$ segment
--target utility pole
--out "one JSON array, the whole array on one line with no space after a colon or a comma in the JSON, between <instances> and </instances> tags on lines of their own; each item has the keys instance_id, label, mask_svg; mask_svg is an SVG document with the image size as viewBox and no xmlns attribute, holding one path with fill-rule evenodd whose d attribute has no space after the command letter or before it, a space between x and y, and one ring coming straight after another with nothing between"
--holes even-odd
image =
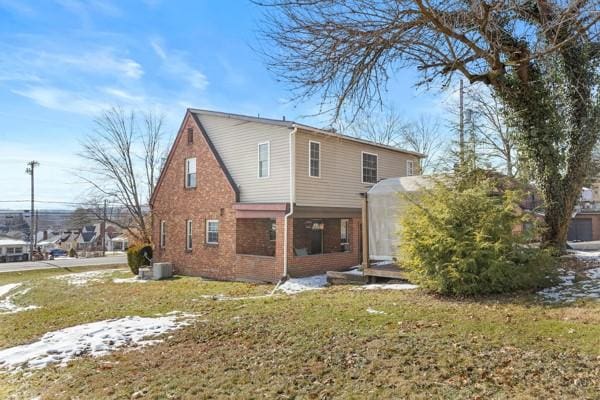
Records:
<instances>
[{"instance_id":1,"label":"utility pole","mask_svg":"<svg viewBox=\"0 0 600 400\"><path fill-rule=\"evenodd\" d=\"M107 210L107 201L105 198L104 202L103 213L103 219L101 232L102 236L102 255L104 258L106 251L106 230Z\"/></svg>"},{"instance_id":2,"label":"utility pole","mask_svg":"<svg viewBox=\"0 0 600 400\"><path fill-rule=\"evenodd\" d=\"M460 83L459 96L460 100L459 105L460 103L459 118L459 163L461 168L464 167L465 161L465 151L464 146L465 148L464 137L464 92L463 81L461 78Z\"/></svg>"},{"instance_id":3,"label":"utility pole","mask_svg":"<svg viewBox=\"0 0 600 400\"><path fill-rule=\"evenodd\" d=\"M33 160L27 163L28 167L25 172L31 176L31 200L30 223L30 254L29 259L32 260L33 256L35 243L34 242L37 232L34 226L34 173L35 167L39 166L39 162Z\"/></svg>"},{"instance_id":4,"label":"utility pole","mask_svg":"<svg viewBox=\"0 0 600 400\"><path fill-rule=\"evenodd\" d=\"M35 210L35 231L34 242L34 246L37 250L37 235L39 228L39 210Z\"/></svg>"}]
</instances>

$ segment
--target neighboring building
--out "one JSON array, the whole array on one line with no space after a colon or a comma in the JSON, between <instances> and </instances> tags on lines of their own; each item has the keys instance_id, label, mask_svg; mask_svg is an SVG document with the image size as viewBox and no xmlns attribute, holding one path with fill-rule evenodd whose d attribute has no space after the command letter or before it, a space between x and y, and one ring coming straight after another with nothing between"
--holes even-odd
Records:
<instances>
[{"instance_id":1,"label":"neighboring building","mask_svg":"<svg viewBox=\"0 0 600 400\"><path fill-rule=\"evenodd\" d=\"M582 189L578 204L576 206L570 223L567 237L568 241L600 241L600 180L594 180L589 188L585 187Z\"/></svg>"},{"instance_id":2,"label":"neighboring building","mask_svg":"<svg viewBox=\"0 0 600 400\"><path fill-rule=\"evenodd\" d=\"M22 240L4 237L0 237L0 262L6 262L23 261L28 259L29 247L29 243Z\"/></svg>"},{"instance_id":3,"label":"neighboring building","mask_svg":"<svg viewBox=\"0 0 600 400\"><path fill-rule=\"evenodd\" d=\"M103 250L103 242L102 238L103 234L103 224L100 223L85 225L74 239L67 239L67 242L74 240L76 241L76 245L75 249L78 251L93 251L95 252ZM119 229L115 226L113 224L107 223L104 232L104 245L106 251L119 251L125 248L126 250L128 243L128 239L122 235Z\"/></svg>"},{"instance_id":4,"label":"neighboring building","mask_svg":"<svg viewBox=\"0 0 600 400\"><path fill-rule=\"evenodd\" d=\"M108 233L107 251L126 251L129 245L129 237L125 234L117 234L111 237Z\"/></svg>"},{"instance_id":5,"label":"neighboring building","mask_svg":"<svg viewBox=\"0 0 600 400\"><path fill-rule=\"evenodd\" d=\"M186 114L152 198L154 255L155 261L171 261L178 273L231 280L276 281L285 275L303 276L351 267L360 263L361 195L380 179L409 175L418 171L421 154L402 150L283 120L275 120L191 109Z\"/></svg>"}]
</instances>

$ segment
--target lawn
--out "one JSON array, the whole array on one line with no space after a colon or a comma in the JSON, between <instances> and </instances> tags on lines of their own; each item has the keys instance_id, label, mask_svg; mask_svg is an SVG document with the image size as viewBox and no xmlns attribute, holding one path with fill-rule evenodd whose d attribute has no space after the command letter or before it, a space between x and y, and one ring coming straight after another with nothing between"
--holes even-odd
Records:
<instances>
[{"instance_id":1,"label":"lawn","mask_svg":"<svg viewBox=\"0 0 600 400\"><path fill-rule=\"evenodd\" d=\"M13 373L0 373L0 398L146 398L150 399L209 398L344 398L466 398L470 399L535 398L597 398L600 391L600 301L582 301L567 305L546 305L530 294L469 301L440 298L416 290L404 291L379 290L361 291L339 286L292 295L260 296L270 293L274 286L209 281L188 277L178 277L168 281L141 283L114 283L112 279L130 276L127 272L110 272L82 285L69 284L67 280L53 278L65 271L45 270L0 275L0 285L18 282L32 289L14 300L21 305L36 305L40 308L0 316L0 349L35 341L47 332L84 323L128 316L153 316L177 310L197 314L191 325L163 335L164 341L142 349L120 350L102 357L80 357L64 367L55 366ZM246 299L217 301L220 295Z\"/></svg>"}]
</instances>

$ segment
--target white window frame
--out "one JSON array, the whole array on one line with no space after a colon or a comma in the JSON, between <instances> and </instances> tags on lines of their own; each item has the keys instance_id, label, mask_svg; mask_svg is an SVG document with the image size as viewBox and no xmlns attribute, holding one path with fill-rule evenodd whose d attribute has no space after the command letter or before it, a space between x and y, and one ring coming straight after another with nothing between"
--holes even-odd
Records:
<instances>
[{"instance_id":1,"label":"white window frame","mask_svg":"<svg viewBox=\"0 0 600 400\"><path fill-rule=\"evenodd\" d=\"M188 188L196 188L197 186L197 158L195 157L190 157L185 159L185 187ZM189 168L189 162L194 159L194 170L193 174L195 175L194 186L190 185L189 179L188 178L192 173Z\"/></svg>"},{"instance_id":2,"label":"white window frame","mask_svg":"<svg viewBox=\"0 0 600 400\"><path fill-rule=\"evenodd\" d=\"M205 238L206 244L212 244L214 245L219 243L219 237L218 239L220 229L219 228L219 224L220 226L219 220L213 219L209 220L206 220L206 225ZM217 231L216 229L217 237L217 241L209 241L209 227L211 223L216 223L217 225ZM216 231L211 231L214 232Z\"/></svg>"},{"instance_id":3,"label":"white window frame","mask_svg":"<svg viewBox=\"0 0 600 400\"><path fill-rule=\"evenodd\" d=\"M166 246L166 221L162 220L160 222L160 248L164 249Z\"/></svg>"},{"instance_id":4,"label":"white window frame","mask_svg":"<svg viewBox=\"0 0 600 400\"><path fill-rule=\"evenodd\" d=\"M258 168L257 175L258 179L265 179L270 177L270 157L270 141L264 141L266 142L261 142L257 144L257 170ZM260 151L260 147L263 145L267 145L267 175L265 176L261 176L261 168Z\"/></svg>"},{"instance_id":5,"label":"white window frame","mask_svg":"<svg viewBox=\"0 0 600 400\"><path fill-rule=\"evenodd\" d=\"M364 151L362 151L361 154L361 161L360 165L361 165L360 171L361 183L367 185L372 185L376 184L379 180L379 167L378 154ZM366 182L363 180L364 176L364 154L366 154L371 155L376 157L376 178L375 182Z\"/></svg>"},{"instance_id":6,"label":"white window frame","mask_svg":"<svg viewBox=\"0 0 600 400\"><path fill-rule=\"evenodd\" d=\"M340 220L340 240L342 245L345 244L349 244L350 239L349 235L350 225L350 220L346 218ZM345 231L346 238L345 242L341 236L343 230L342 227L345 227L346 233Z\"/></svg>"},{"instance_id":7,"label":"white window frame","mask_svg":"<svg viewBox=\"0 0 600 400\"><path fill-rule=\"evenodd\" d=\"M191 251L193 248L193 222L191 219L187 219L189 220L186 220L186 250Z\"/></svg>"},{"instance_id":8,"label":"white window frame","mask_svg":"<svg viewBox=\"0 0 600 400\"><path fill-rule=\"evenodd\" d=\"M414 164L414 160L406 160L406 175L409 176L414 176L415 174ZM410 169L409 167L410 164ZM410 170L410 174L409 172Z\"/></svg>"},{"instance_id":9,"label":"white window frame","mask_svg":"<svg viewBox=\"0 0 600 400\"><path fill-rule=\"evenodd\" d=\"M321 178L321 162L322 156L321 147L321 143L317 141L309 140L308 149L308 176L312 178ZM318 170L319 174L317 175L312 175L311 172L311 147L313 143L318 145L319 151L319 157L318 162L319 160Z\"/></svg>"}]
</instances>

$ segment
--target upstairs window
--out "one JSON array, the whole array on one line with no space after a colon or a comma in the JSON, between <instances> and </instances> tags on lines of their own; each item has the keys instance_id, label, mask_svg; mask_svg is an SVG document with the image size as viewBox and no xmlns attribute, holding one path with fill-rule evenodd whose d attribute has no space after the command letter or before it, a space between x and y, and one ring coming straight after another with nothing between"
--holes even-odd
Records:
<instances>
[{"instance_id":1,"label":"upstairs window","mask_svg":"<svg viewBox=\"0 0 600 400\"><path fill-rule=\"evenodd\" d=\"M164 249L166 245L166 221L160 221L160 248L162 248Z\"/></svg>"},{"instance_id":2,"label":"upstairs window","mask_svg":"<svg viewBox=\"0 0 600 400\"><path fill-rule=\"evenodd\" d=\"M258 178L264 178L269 177L270 171L270 142L258 143Z\"/></svg>"},{"instance_id":3,"label":"upstairs window","mask_svg":"<svg viewBox=\"0 0 600 400\"><path fill-rule=\"evenodd\" d=\"M185 160L185 184L186 188L195 188L196 186L196 158L189 158Z\"/></svg>"},{"instance_id":4,"label":"upstairs window","mask_svg":"<svg viewBox=\"0 0 600 400\"><path fill-rule=\"evenodd\" d=\"M206 223L206 243L209 244L218 244L219 238L219 221L217 220L207 220Z\"/></svg>"},{"instance_id":5,"label":"upstairs window","mask_svg":"<svg viewBox=\"0 0 600 400\"><path fill-rule=\"evenodd\" d=\"M408 176L412 176L415 174L414 169L414 161L412 160L407 160L406 163L406 175Z\"/></svg>"},{"instance_id":6,"label":"upstairs window","mask_svg":"<svg viewBox=\"0 0 600 400\"><path fill-rule=\"evenodd\" d=\"M309 177L320 177L320 143L313 141L309 141Z\"/></svg>"},{"instance_id":7,"label":"upstairs window","mask_svg":"<svg viewBox=\"0 0 600 400\"><path fill-rule=\"evenodd\" d=\"M192 144L194 139L193 130L193 128L188 128L187 133L187 140L188 144Z\"/></svg>"},{"instance_id":8,"label":"upstairs window","mask_svg":"<svg viewBox=\"0 0 600 400\"><path fill-rule=\"evenodd\" d=\"M378 177L378 155L364 152L362 154L362 183L370 184L373 183L377 183Z\"/></svg>"},{"instance_id":9,"label":"upstairs window","mask_svg":"<svg viewBox=\"0 0 600 400\"><path fill-rule=\"evenodd\" d=\"M192 250L193 243L192 240L192 220L187 220L186 223L186 249L188 250Z\"/></svg>"}]
</instances>

